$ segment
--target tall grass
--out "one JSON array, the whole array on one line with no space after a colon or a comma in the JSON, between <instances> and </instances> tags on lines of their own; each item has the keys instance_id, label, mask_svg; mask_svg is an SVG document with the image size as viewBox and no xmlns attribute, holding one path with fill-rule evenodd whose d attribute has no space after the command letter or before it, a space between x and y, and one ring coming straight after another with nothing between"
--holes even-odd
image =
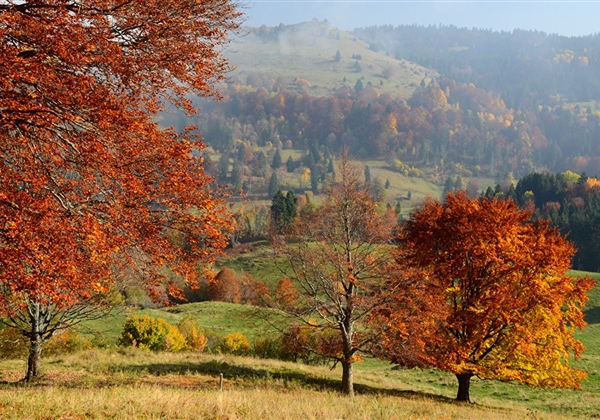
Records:
<instances>
[{"instance_id":1,"label":"tall grass","mask_svg":"<svg viewBox=\"0 0 600 420\"><path fill-rule=\"evenodd\" d=\"M438 396L424 391L409 391L393 388L398 384L388 377L378 381L376 372L363 372L364 380L357 383L358 395L352 400L336 392L338 373L323 367L310 367L297 364L235 357L198 354L172 354L152 353L131 349L117 351L95 350L50 359L45 376L33 384L15 382L15 371L22 368L21 363L7 362L1 363L3 381L0 385L0 417L7 419L102 419L106 418L121 419L137 418L152 419L403 419L447 419L456 418L521 419L534 412L519 404L486 404L467 405L454 403L451 398ZM219 372L224 374L224 387L221 393L219 385ZM537 413L537 418L560 418L551 414Z\"/></svg>"}]
</instances>

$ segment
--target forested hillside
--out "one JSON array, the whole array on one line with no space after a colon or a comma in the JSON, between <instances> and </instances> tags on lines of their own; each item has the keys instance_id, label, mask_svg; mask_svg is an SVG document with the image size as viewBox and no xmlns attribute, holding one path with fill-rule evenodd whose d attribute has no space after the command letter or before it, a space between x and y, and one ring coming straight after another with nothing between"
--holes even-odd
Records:
<instances>
[{"instance_id":1,"label":"forested hillside","mask_svg":"<svg viewBox=\"0 0 600 420\"><path fill-rule=\"evenodd\" d=\"M479 176L500 179L523 176L534 171L558 172L568 170L596 175L600 167L600 112L596 100L600 95L600 36L568 38L536 32L516 31L510 33L448 27L377 27L355 30L352 36L325 23L313 22L301 25L255 28L240 40L231 56L237 68L223 92L222 102L201 102L202 113L190 120L166 117L163 123L181 126L191 122L199 126L208 145L217 150L231 153L230 165L239 167L247 177L253 175L251 159L240 160L244 148L294 149L304 153L306 162L300 164L323 177L326 160L318 168L317 154L331 156L347 146L355 158L386 160L391 168L405 174L413 168L437 175L432 181L441 184L446 175ZM267 169L263 177L270 177Z\"/></svg>"},{"instance_id":2,"label":"forested hillside","mask_svg":"<svg viewBox=\"0 0 600 420\"><path fill-rule=\"evenodd\" d=\"M567 37L535 31L494 32L490 30L458 28L454 26L381 26L356 29L353 34L376 47L399 59L406 59L436 70L445 76L460 82L472 83L481 88L497 92L510 107L531 109L539 105L557 105L563 101L574 102L585 102L598 99L600 95L600 81L597 76L600 70L600 34L583 37Z\"/></svg>"}]
</instances>

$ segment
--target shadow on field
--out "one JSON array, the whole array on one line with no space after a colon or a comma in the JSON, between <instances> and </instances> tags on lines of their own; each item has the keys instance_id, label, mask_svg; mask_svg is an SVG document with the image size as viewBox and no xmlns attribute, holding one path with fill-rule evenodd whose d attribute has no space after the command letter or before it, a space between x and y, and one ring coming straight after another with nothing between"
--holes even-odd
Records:
<instances>
[{"instance_id":1,"label":"shadow on field","mask_svg":"<svg viewBox=\"0 0 600 420\"><path fill-rule=\"evenodd\" d=\"M282 369L274 371L234 365L223 361L209 361L211 362L170 364L149 364L129 367L125 369L134 372L144 372L158 376L169 374L177 374L181 375L193 373L213 375L217 377L222 373L225 379L276 380L284 381L285 384L296 384L309 387L317 390L340 391L340 380L316 376L299 371L288 369ZM355 383L354 387L357 394L370 395L383 395L407 398L425 398L447 403L455 403L455 399L424 392L381 388Z\"/></svg>"},{"instance_id":2,"label":"shadow on field","mask_svg":"<svg viewBox=\"0 0 600 420\"><path fill-rule=\"evenodd\" d=\"M600 323L600 307L595 307L584 311L585 317L585 321L589 324L595 324Z\"/></svg>"}]
</instances>

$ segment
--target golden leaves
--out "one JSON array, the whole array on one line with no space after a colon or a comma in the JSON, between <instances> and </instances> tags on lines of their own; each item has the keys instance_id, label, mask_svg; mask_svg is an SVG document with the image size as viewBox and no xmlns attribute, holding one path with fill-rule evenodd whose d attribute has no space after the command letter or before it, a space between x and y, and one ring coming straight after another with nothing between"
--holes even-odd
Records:
<instances>
[{"instance_id":1,"label":"golden leaves","mask_svg":"<svg viewBox=\"0 0 600 420\"><path fill-rule=\"evenodd\" d=\"M423 270L428 275L420 275L405 293L409 295L401 300L405 305L390 308L400 314L390 317L402 323L393 327L425 343L417 355L422 362L457 373L472 372L482 377L521 382L543 387L578 387L584 373L569 366L570 359L579 356L584 346L572 336L573 330L585 326L582 310L594 281L588 278L577 279L566 276L574 250L573 246L545 221L529 221L531 214L518 208L514 202L506 200L470 199L465 193L449 194L444 204L430 200L413 213L399 236L405 246L396 253L398 270ZM414 299L419 299L420 310L406 317L406 309L415 304ZM398 343L391 339L386 345L393 346Z\"/></svg>"}]
</instances>

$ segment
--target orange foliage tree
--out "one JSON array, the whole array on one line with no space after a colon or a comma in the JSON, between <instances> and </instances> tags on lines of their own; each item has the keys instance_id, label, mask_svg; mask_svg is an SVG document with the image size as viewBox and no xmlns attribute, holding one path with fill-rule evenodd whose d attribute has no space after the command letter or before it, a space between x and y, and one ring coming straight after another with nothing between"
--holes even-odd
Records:
<instances>
[{"instance_id":1,"label":"orange foliage tree","mask_svg":"<svg viewBox=\"0 0 600 420\"><path fill-rule=\"evenodd\" d=\"M209 284L208 292L211 300L234 303L240 303L241 299L241 284L237 277L236 272L228 267L223 268Z\"/></svg>"},{"instance_id":2,"label":"orange foliage tree","mask_svg":"<svg viewBox=\"0 0 600 420\"><path fill-rule=\"evenodd\" d=\"M393 314L389 319L392 328L386 332L383 343L391 360L401 362L403 357L397 345L398 338L409 338L420 345L420 362L454 373L459 383L457 400L470 401L469 388L471 377L512 381L548 388L563 387L578 388L585 373L570 366L571 356L578 357L585 347L573 337L574 330L585 326L582 309L587 299L586 293L595 283L589 278L574 278L566 275L574 252L573 246L545 221L532 221L530 212L522 210L511 200L469 198L466 193L448 194L444 203L426 200L421 209L414 211L400 233L401 247L397 254L398 271L422 270L420 278L413 286L430 297L433 310L417 312L401 322L395 323Z\"/></svg>"},{"instance_id":3,"label":"orange foliage tree","mask_svg":"<svg viewBox=\"0 0 600 420\"><path fill-rule=\"evenodd\" d=\"M379 212L368 187L364 182L362 169L353 166L346 156L342 156L338 170L337 179L326 193L323 205L313 212L301 212L292 233L274 238L277 255L285 261L281 266L282 271L299 292L298 300L291 306L281 305L283 310L299 318L305 327L315 329L329 344L323 346L324 340L316 340L320 345L305 349L326 357L342 366L342 392L353 396L353 364L360 351L370 348L379 332L368 328L363 321L383 300L386 278L390 261L389 252L385 252L382 246L391 240L395 219Z\"/></svg>"},{"instance_id":4,"label":"orange foliage tree","mask_svg":"<svg viewBox=\"0 0 600 420\"><path fill-rule=\"evenodd\" d=\"M214 84L228 67L218 48L239 25L239 14L230 0L181 0L116 2L112 0L28 0L18 1L0 0L0 225L0 308L31 343L27 379L38 376L42 345L55 333L89 315L89 304L112 287L123 269L140 263L150 290L158 293L161 276L154 268L169 267L186 280L195 281L197 261L210 261L225 244L230 221L221 199L203 170L200 138L190 130L180 133L158 127L153 118L169 103L193 113L192 103L186 95L191 92L205 96L215 95Z\"/></svg>"},{"instance_id":5,"label":"orange foliage tree","mask_svg":"<svg viewBox=\"0 0 600 420\"><path fill-rule=\"evenodd\" d=\"M278 283L275 292L275 298L277 302L285 307L292 305L298 300L299 294L296 288L293 283L290 279L286 277L281 279Z\"/></svg>"}]
</instances>

